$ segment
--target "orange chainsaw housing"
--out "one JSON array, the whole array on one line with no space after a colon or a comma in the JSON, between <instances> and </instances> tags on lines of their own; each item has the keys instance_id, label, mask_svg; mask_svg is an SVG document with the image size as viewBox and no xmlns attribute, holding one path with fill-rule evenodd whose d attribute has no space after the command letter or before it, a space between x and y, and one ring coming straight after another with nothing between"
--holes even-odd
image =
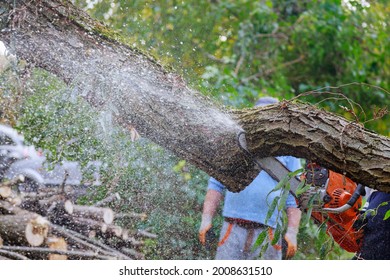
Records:
<instances>
[{"instance_id":1,"label":"orange chainsaw housing","mask_svg":"<svg viewBox=\"0 0 390 280\"><path fill-rule=\"evenodd\" d=\"M349 252L357 252L360 248L363 235L362 230L356 229L353 228L353 224L359 216L359 210L362 205L362 198L360 196L351 208L341 213L331 213L313 210L311 217L316 223L321 224L325 222L327 225L327 234L333 237L334 240L345 250ZM329 170L329 179L326 191L331 198L328 202L323 205L323 208L337 208L346 204L351 197L357 187L356 183L341 174Z\"/></svg>"}]
</instances>

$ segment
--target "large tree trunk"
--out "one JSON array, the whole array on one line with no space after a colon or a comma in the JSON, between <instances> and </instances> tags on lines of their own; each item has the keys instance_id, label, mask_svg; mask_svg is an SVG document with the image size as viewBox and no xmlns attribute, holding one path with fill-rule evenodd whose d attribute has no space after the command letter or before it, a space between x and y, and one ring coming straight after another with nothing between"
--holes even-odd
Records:
<instances>
[{"instance_id":1,"label":"large tree trunk","mask_svg":"<svg viewBox=\"0 0 390 280\"><path fill-rule=\"evenodd\" d=\"M288 155L314 160L336 171L343 172L354 180L378 189L390 191L390 138L375 134L342 118L320 110L311 106L289 102L268 107L229 112L187 87L181 78L171 73L152 58L124 44L119 36L78 9L67 1L53 0L20 0L13 6L14 0L4 0L0 5L0 18L1 40L5 42L17 56L55 74L73 87L94 106L112 113L116 121L124 127L134 127L144 136L175 153L222 182L232 191L239 191L249 184L258 172L257 166L250 160L238 145L237 134L241 131L245 130L249 150L257 157Z\"/></svg>"}]
</instances>

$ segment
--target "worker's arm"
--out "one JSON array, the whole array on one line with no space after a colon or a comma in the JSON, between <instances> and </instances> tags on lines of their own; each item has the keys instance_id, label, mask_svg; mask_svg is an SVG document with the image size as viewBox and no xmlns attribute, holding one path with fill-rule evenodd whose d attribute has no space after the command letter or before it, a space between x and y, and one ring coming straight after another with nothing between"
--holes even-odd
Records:
<instances>
[{"instance_id":1,"label":"worker's arm","mask_svg":"<svg viewBox=\"0 0 390 280\"><path fill-rule=\"evenodd\" d=\"M203 208L202 219L201 224L199 230L199 239L202 244L205 245L206 241L206 236L207 232L211 229L212 225L212 220L220 203L222 199L222 194L218 191L211 189L209 189L206 194L204 203Z\"/></svg>"},{"instance_id":2,"label":"worker's arm","mask_svg":"<svg viewBox=\"0 0 390 280\"><path fill-rule=\"evenodd\" d=\"M285 235L285 239L287 243L287 248L286 257L288 258L292 258L295 254L297 250L297 235L299 231L299 226L301 218L301 210L298 208L292 207L287 208L288 225L287 230Z\"/></svg>"}]
</instances>

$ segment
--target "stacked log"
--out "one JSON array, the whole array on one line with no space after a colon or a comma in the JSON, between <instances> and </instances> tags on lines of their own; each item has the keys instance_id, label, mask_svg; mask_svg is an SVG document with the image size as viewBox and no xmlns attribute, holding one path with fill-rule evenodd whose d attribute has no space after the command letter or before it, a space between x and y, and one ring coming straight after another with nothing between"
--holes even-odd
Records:
<instances>
[{"instance_id":1,"label":"stacked log","mask_svg":"<svg viewBox=\"0 0 390 280\"><path fill-rule=\"evenodd\" d=\"M145 219L147 215L140 213L122 213L116 214L111 208L104 206L119 198L118 194L111 195L92 206L76 204L73 198L71 186L61 187L47 187L41 188L34 192L21 192L9 182L0 182L0 259L42 259L55 260L78 259L145 259L141 249L145 239L156 238L154 234L139 230L130 230L122 227L116 223L118 217L129 217Z\"/></svg>"}]
</instances>

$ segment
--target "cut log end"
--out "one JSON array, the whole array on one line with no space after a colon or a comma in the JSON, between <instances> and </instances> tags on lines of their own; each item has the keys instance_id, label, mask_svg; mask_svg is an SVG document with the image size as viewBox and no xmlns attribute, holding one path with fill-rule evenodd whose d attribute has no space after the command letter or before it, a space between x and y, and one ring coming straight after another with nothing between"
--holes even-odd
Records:
<instances>
[{"instance_id":1,"label":"cut log end","mask_svg":"<svg viewBox=\"0 0 390 280\"><path fill-rule=\"evenodd\" d=\"M4 187L0 187L0 198L6 198L10 197L12 193L12 189L11 188L7 186L2 186Z\"/></svg>"},{"instance_id":2,"label":"cut log end","mask_svg":"<svg viewBox=\"0 0 390 280\"><path fill-rule=\"evenodd\" d=\"M67 243L64 238L60 237L48 237L46 242L49 248L51 249L58 250L67 251ZM57 254L49 254L48 257L49 260L66 260L69 258L65 255Z\"/></svg>"},{"instance_id":3,"label":"cut log end","mask_svg":"<svg viewBox=\"0 0 390 280\"><path fill-rule=\"evenodd\" d=\"M38 246L42 245L46 238L49 230L49 221L41 216L37 216L37 217L33 219L28 222L26 227L25 234L26 239L31 246Z\"/></svg>"},{"instance_id":4,"label":"cut log end","mask_svg":"<svg viewBox=\"0 0 390 280\"><path fill-rule=\"evenodd\" d=\"M73 203L69 200L68 200L64 202L64 207L65 211L69 214L73 214L74 209L73 207Z\"/></svg>"},{"instance_id":5,"label":"cut log end","mask_svg":"<svg viewBox=\"0 0 390 280\"><path fill-rule=\"evenodd\" d=\"M92 218L96 220L101 220L108 225L113 223L115 216L115 214L113 210L109 208L91 206L79 205L74 205L73 208L73 213L77 216L87 218Z\"/></svg>"},{"instance_id":6,"label":"cut log end","mask_svg":"<svg viewBox=\"0 0 390 280\"><path fill-rule=\"evenodd\" d=\"M106 224L112 224L114 220L115 217L115 213L109 208L105 208L103 214L103 219Z\"/></svg>"}]
</instances>

